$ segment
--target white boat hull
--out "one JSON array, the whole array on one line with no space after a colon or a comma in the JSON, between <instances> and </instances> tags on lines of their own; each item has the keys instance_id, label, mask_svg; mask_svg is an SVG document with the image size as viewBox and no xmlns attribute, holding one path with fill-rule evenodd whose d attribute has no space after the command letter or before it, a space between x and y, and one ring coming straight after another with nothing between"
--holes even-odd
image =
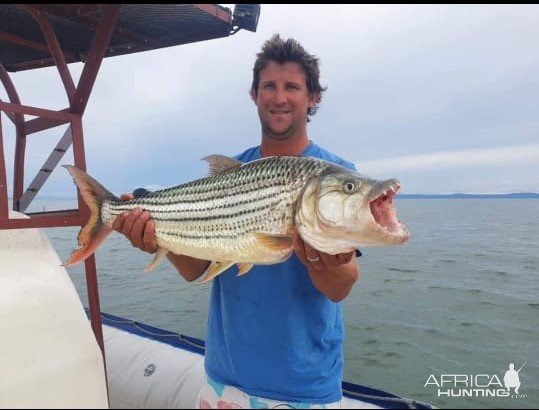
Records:
<instances>
[{"instance_id":1,"label":"white boat hull","mask_svg":"<svg viewBox=\"0 0 539 410\"><path fill-rule=\"evenodd\" d=\"M103 313L102 317L103 323L111 408L195 408L197 396L204 381L204 341L192 337L171 332L127 319ZM431 408L430 405L399 397L386 392L351 383L344 382L343 387L343 408L357 409L402 408Z\"/></svg>"}]
</instances>

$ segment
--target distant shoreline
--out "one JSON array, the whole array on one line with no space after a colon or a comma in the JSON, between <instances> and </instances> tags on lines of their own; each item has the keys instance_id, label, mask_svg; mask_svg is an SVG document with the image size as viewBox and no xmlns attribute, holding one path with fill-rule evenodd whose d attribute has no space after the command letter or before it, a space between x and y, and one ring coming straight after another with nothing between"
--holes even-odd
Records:
<instances>
[{"instance_id":1,"label":"distant shoreline","mask_svg":"<svg viewBox=\"0 0 539 410\"><path fill-rule=\"evenodd\" d=\"M539 199L539 193L529 193L523 192L521 193L493 194L467 194L463 193L445 194L397 194L395 198L402 199ZM59 197L53 196L49 197L45 196L40 198L41 199L71 200L76 201L77 197ZM12 198L8 198L8 202L12 202Z\"/></svg>"},{"instance_id":2,"label":"distant shoreline","mask_svg":"<svg viewBox=\"0 0 539 410\"><path fill-rule=\"evenodd\" d=\"M404 199L437 199L435 198L444 199L471 199L475 198L480 199L525 199L539 199L539 193L519 193L497 194L473 194L455 193L453 194L397 194L395 198Z\"/></svg>"}]
</instances>

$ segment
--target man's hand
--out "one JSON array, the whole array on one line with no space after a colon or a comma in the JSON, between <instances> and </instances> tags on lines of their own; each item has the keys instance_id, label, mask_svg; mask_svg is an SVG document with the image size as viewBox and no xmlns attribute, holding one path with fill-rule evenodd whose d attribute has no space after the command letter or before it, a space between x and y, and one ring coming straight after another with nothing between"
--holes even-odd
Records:
<instances>
[{"instance_id":1,"label":"man's hand","mask_svg":"<svg viewBox=\"0 0 539 410\"><path fill-rule=\"evenodd\" d=\"M130 241L133 246L149 253L155 253L157 250L157 243L155 237L155 224L150 218L149 212L144 211L140 208L136 208L132 210L124 212L117 217L112 225L113 229L126 236ZM132 194L122 194L120 198L123 201L134 199Z\"/></svg>"},{"instance_id":2,"label":"man's hand","mask_svg":"<svg viewBox=\"0 0 539 410\"><path fill-rule=\"evenodd\" d=\"M302 240L302 238L297 234L294 239L295 241L295 251L298 258L307 268L319 271L324 270L333 270L341 265L349 263L355 254L354 250L347 253L332 255L320 252Z\"/></svg>"},{"instance_id":3,"label":"man's hand","mask_svg":"<svg viewBox=\"0 0 539 410\"><path fill-rule=\"evenodd\" d=\"M298 258L307 268L313 285L323 294L331 300L335 302L339 302L348 296L352 287L359 278L359 267L356 260L354 251L335 255L331 255L324 253L318 251L303 241L299 235L296 235L294 239L295 251Z\"/></svg>"},{"instance_id":4,"label":"man's hand","mask_svg":"<svg viewBox=\"0 0 539 410\"><path fill-rule=\"evenodd\" d=\"M139 208L129 211L125 211L116 218L113 224L113 229L126 236L130 241L133 246L149 253L155 253L158 249L155 234L155 223L150 217L150 213ZM197 279L205 272L211 262L183 255L178 255L168 251L167 258L178 271L184 279L191 282ZM123 202L134 198L133 194L122 194L120 198Z\"/></svg>"}]
</instances>

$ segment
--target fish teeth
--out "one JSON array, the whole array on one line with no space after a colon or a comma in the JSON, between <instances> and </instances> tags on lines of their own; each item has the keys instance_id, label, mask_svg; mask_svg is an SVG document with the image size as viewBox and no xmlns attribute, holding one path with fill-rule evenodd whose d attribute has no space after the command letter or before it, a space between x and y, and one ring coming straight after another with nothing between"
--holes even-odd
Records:
<instances>
[{"instance_id":1,"label":"fish teeth","mask_svg":"<svg viewBox=\"0 0 539 410\"><path fill-rule=\"evenodd\" d=\"M400 187L399 184L394 184L396 183L392 184L385 190L383 192L380 196L387 196L391 190L391 194L396 194L396 193Z\"/></svg>"}]
</instances>

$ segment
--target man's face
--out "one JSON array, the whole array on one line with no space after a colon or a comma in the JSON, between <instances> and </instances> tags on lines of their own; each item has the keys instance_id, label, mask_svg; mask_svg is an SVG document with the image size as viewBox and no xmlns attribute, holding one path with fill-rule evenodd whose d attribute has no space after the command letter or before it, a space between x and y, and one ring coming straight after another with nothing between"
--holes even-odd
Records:
<instances>
[{"instance_id":1,"label":"man's face","mask_svg":"<svg viewBox=\"0 0 539 410\"><path fill-rule=\"evenodd\" d=\"M287 62L280 64L271 60L265 69L260 71L260 78L257 95L252 95L258 110L264 136L280 140L284 140L295 136L299 133L306 132L307 116L308 109L315 105L314 97L309 93L306 83L306 76L301 66L294 62Z\"/></svg>"}]
</instances>

